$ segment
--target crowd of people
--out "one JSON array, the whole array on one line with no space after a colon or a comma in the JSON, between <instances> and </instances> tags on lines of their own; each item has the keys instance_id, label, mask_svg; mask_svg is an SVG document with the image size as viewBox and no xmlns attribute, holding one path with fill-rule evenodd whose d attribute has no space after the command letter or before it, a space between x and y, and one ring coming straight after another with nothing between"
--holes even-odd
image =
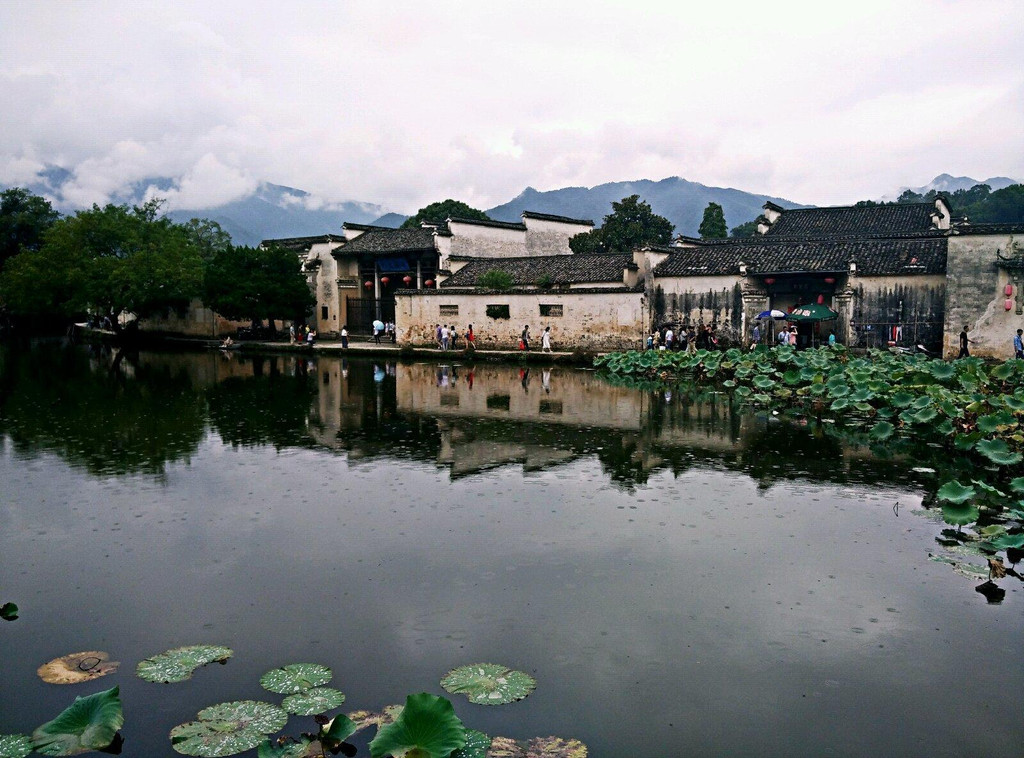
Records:
<instances>
[{"instance_id":1,"label":"crowd of people","mask_svg":"<svg viewBox=\"0 0 1024 758\"><path fill-rule=\"evenodd\" d=\"M659 349L695 352L702 349L707 350L719 349L720 343L716 330L716 326L712 325L688 325L675 330L672 325L667 325L658 330L653 331L647 338L646 344L647 349Z\"/></svg>"}]
</instances>

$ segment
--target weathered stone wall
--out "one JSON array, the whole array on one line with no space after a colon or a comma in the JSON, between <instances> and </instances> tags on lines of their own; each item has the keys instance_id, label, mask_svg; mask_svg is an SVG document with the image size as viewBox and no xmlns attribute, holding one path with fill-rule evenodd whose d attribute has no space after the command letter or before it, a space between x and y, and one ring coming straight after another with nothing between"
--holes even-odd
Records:
<instances>
[{"instance_id":1,"label":"weathered stone wall","mask_svg":"<svg viewBox=\"0 0 1024 758\"><path fill-rule=\"evenodd\" d=\"M948 283L946 289L944 351L945 357L956 357L959 350L959 334L964 325L969 326L969 337L977 343L970 346L971 355L1004 360L1013 357L1012 340L1016 330L1024 327L1024 318L1021 307L1024 303L1020 289L1024 284L1024 279L1018 274L1018 281L1014 281L1012 271L997 266L997 250L1004 255L1012 254L1015 245L1021 245L1011 234L1001 235L953 235L948 240L947 267ZM1012 294L1007 298L1004 291L1007 284L1012 286ZM1007 311L1004 304L1007 299L1011 299L1011 309Z\"/></svg>"},{"instance_id":2,"label":"weathered stone wall","mask_svg":"<svg viewBox=\"0 0 1024 758\"><path fill-rule=\"evenodd\" d=\"M639 348L642 344L646 321L646 297L639 291L557 292L548 291L497 293L488 294L467 291L400 293L396 295L397 341L403 345L435 345L435 324L455 324L462 335L473 324L478 348L515 349L524 325L529 324L532 338L531 349L540 350L543 329L550 325L554 350L610 350ZM509 306L509 318L493 318L487 315L488 305ZM562 315L541 315L541 305L561 307Z\"/></svg>"},{"instance_id":3,"label":"weathered stone wall","mask_svg":"<svg viewBox=\"0 0 1024 758\"><path fill-rule=\"evenodd\" d=\"M185 313L181 316L172 311L164 317L152 317L139 320L139 331L157 332L199 337L217 338L223 335L234 334L238 328L251 325L246 321L234 321L224 318L203 304L201 300L193 299Z\"/></svg>"},{"instance_id":4,"label":"weathered stone wall","mask_svg":"<svg viewBox=\"0 0 1024 758\"><path fill-rule=\"evenodd\" d=\"M525 230L460 223L453 221L448 224L452 235L449 249L450 255L488 258L511 257L520 257L528 255Z\"/></svg>"},{"instance_id":5,"label":"weathered stone wall","mask_svg":"<svg viewBox=\"0 0 1024 758\"><path fill-rule=\"evenodd\" d=\"M741 278L733 275L698 277L667 277L657 279L654 289L652 310L654 327L667 322L680 324L713 325L719 337L733 343L743 342L744 308L741 289Z\"/></svg>"},{"instance_id":6,"label":"weathered stone wall","mask_svg":"<svg viewBox=\"0 0 1024 758\"><path fill-rule=\"evenodd\" d=\"M849 279L848 288L852 292L849 345L859 347L886 347L894 336L893 327L901 328L902 339L897 342L902 346L920 344L937 353L941 348L946 295L946 277L941 275L916 275L895 277L856 276Z\"/></svg>"},{"instance_id":7,"label":"weathered stone wall","mask_svg":"<svg viewBox=\"0 0 1024 758\"><path fill-rule=\"evenodd\" d=\"M535 256L565 254L571 254L569 239L579 233L586 233L592 230L593 226L569 224L534 218L526 216L523 222L527 226L526 239L527 255Z\"/></svg>"}]
</instances>

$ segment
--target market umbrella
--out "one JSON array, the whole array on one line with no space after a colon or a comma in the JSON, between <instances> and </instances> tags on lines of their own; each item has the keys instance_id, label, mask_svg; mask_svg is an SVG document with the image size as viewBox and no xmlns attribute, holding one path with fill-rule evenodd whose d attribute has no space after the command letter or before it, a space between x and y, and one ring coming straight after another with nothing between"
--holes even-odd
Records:
<instances>
[{"instance_id":1,"label":"market umbrella","mask_svg":"<svg viewBox=\"0 0 1024 758\"><path fill-rule=\"evenodd\" d=\"M374 329L379 332L383 332L384 328L384 323L379 320L375 320L371 323Z\"/></svg>"},{"instance_id":2,"label":"market umbrella","mask_svg":"<svg viewBox=\"0 0 1024 758\"><path fill-rule=\"evenodd\" d=\"M787 318L787 314L780 310L776 309L772 309L761 312L756 318L759 319L783 319Z\"/></svg>"},{"instance_id":3,"label":"market umbrella","mask_svg":"<svg viewBox=\"0 0 1024 758\"><path fill-rule=\"evenodd\" d=\"M835 311L822 304L811 303L797 306L790 313L785 315L786 319L791 321L805 323L810 323L834 320L838 318L839 314Z\"/></svg>"}]
</instances>

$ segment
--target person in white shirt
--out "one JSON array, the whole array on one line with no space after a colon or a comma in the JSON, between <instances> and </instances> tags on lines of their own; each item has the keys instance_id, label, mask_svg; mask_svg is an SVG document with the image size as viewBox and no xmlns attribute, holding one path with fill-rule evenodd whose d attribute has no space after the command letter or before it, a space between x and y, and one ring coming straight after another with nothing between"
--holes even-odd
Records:
<instances>
[{"instance_id":1,"label":"person in white shirt","mask_svg":"<svg viewBox=\"0 0 1024 758\"><path fill-rule=\"evenodd\" d=\"M450 333L447 325L443 325L441 328L441 336L442 350L448 350L449 344L449 337Z\"/></svg>"},{"instance_id":2,"label":"person in white shirt","mask_svg":"<svg viewBox=\"0 0 1024 758\"><path fill-rule=\"evenodd\" d=\"M545 328L545 329L542 335L542 352L552 352L550 340L550 326Z\"/></svg>"}]
</instances>

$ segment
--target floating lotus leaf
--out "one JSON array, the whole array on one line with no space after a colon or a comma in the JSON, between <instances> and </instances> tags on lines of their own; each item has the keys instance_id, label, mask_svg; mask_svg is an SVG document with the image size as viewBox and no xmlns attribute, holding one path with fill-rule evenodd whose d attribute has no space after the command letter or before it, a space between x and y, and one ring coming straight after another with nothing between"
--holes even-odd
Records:
<instances>
[{"instance_id":1,"label":"floating lotus leaf","mask_svg":"<svg viewBox=\"0 0 1024 758\"><path fill-rule=\"evenodd\" d=\"M1024 477L1017 477L1010 481L1010 486L1012 490L1016 493L1024 493Z\"/></svg>"},{"instance_id":2,"label":"floating lotus leaf","mask_svg":"<svg viewBox=\"0 0 1024 758\"><path fill-rule=\"evenodd\" d=\"M1008 395L1003 397L1003 402L1006 407L1013 411L1017 412L1024 411L1024 398Z\"/></svg>"},{"instance_id":3,"label":"floating lotus leaf","mask_svg":"<svg viewBox=\"0 0 1024 758\"><path fill-rule=\"evenodd\" d=\"M280 729L286 724L288 717L286 712L278 706L258 701L233 701L208 707L198 713L197 720L176 726L170 733L171 743L174 750L182 754L207 758L217 758L243 752L259 745L267 735Z\"/></svg>"},{"instance_id":4,"label":"floating lotus leaf","mask_svg":"<svg viewBox=\"0 0 1024 758\"><path fill-rule=\"evenodd\" d=\"M973 498L977 494L973 486L963 485L956 481L951 481L942 485L937 492L937 497L942 500L958 504L963 503Z\"/></svg>"},{"instance_id":5,"label":"floating lotus leaf","mask_svg":"<svg viewBox=\"0 0 1024 758\"><path fill-rule=\"evenodd\" d=\"M330 721L328 726L323 735L323 740L333 743L339 743L355 732L360 728L356 723L344 715L340 714Z\"/></svg>"},{"instance_id":6,"label":"floating lotus leaf","mask_svg":"<svg viewBox=\"0 0 1024 758\"><path fill-rule=\"evenodd\" d=\"M835 400L834 400L830 407L830 410L835 411L839 411L844 410L850 406L851 404L849 399L845 397L841 397Z\"/></svg>"},{"instance_id":7,"label":"floating lotus leaf","mask_svg":"<svg viewBox=\"0 0 1024 758\"><path fill-rule=\"evenodd\" d=\"M998 411L1000 412L977 417L977 426L978 430L986 434L991 434L995 432L1000 428L1014 424L1016 420L1012 414L1006 411Z\"/></svg>"},{"instance_id":8,"label":"floating lotus leaf","mask_svg":"<svg viewBox=\"0 0 1024 758\"><path fill-rule=\"evenodd\" d=\"M976 444L976 449L992 462L1001 465L1014 465L1020 463L1024 458L1020 453L1010 451L1008 446L1004 440L982 440Z\"/></svg>"},{"instance_id":9,"label":"floating lotus leaf","mask_svg":"<svg viewBox=\"0 0 1024 758\"><path fill-rule=\"evenodd\" d=\"M1017 549L1024 548L1024 533L1011 535L1009 534L1004 534L991 540L986 544L995 550L1006 549Z\"/></svg>"},{"instance_id":10,"label":"floating lotus leaf","mask_svg":"<svg viewBox=\"0 0 1024 758\"><path fill-rule=\"evenodd\" d=\"M913 419L914 423L921 424L929 423L937 417L938 413L934 407L925 407L914 414Z\"/></svg>"},{"instance_id":11,"label":"floating lotus leaf","mask_svg":"<svg viewBox=\"0 0 1024 758\"><path fill-rule=\"evenodd\" d=\"M330 668L321 664L307 663L296 663L266 672L260 679L260 683L263 688L279 694L292 694L327 684L332 679L332 672Z\"/></svg>"},{"instance_id":12,"label":"floating lotus leaf","mask_svg":"<svg viewBox=\"0 0 1024 758\"><path fill-rule=\"evenodd\" d=\"M26 735L16 734L0 735L0 758L24 758L32 752L32 743L30 737Z\"/></svg>"},{"instance_id":13,"label":"floating lotus leaf","mask_svg":"<svg viewBox=\"0 0 1024 758\"><path fill-rule=\"evenodd\" d=\"M303 737L297 741L288 737L284 742L265 739L258 745L257 758L322 758L326 753L322 744L317 740L312 740L307 737Z\"/></svg>"},{"instance_id":14,"label":"floating lotus leaf","mask_svg":"<svg viewBox=\"0 0 1024 758\"><path fill-rule=\"evenodd\" d=\"M33 749L43 755L56 756L68 756L109 747L113 742L124 721L120 696L116 686L108 690L84 697L79 697L54 719L40 726L32 734Z\"/></svg>"},{"instance_id":15,"label":"floating lotus leaf","mask_svg":"<svg viewBox=\"0 0 1024 758\"><path fill-rule=\"evenodd\" d=\"M958 450L964 451L973 449L975 445L982 435L979 432L966 435L957 435L954 439L954 447Z\"/></svg>"},{"instance_id":16,"label":"floating lotus leaf","mask_svg":"<svg viewBox=\"0 0 1024 758\"><path fill-rule=\"evenodd\" d=\"M1005 493L993 486L985 482L978 480L972 480L972 484L985 494L997 497L1006 497Z\"/></svg>"},{"instance_id":17,"label":"floating lotus leaf","mask_svg":"<svg viewBox=\"0 0 1024 758\"><path fill-rule=\"evenodd\" d=\"M353 711L347 714L347 718L351 720L356 726L357 730L363 729L369 726L374 726L379 727L394 722L402 712L404 706L400 705L389 705L384 708L382 712L374 712L366 710Z\"/></svg>"},{"instance_id":18,"label":"floating lotus leaf","mask_svg":"<svg viewBox=\"0 0 1024 758\"><path fill-rule=\"evenodd\" d=\"M483 733L476 730L467 730L465 745L452 753L451 758L487 758L492 741L491 737Z\"/></svg>"},{"instance_id":19,"label":"floating lotus leaf","mask_svg":"<svg viewBox=\"0 0 1024 758\"><path fill-rule=\"evenodd\" d=\"M942 380L946 380L952 378L956 373L956 368L951 364L941 361L936 361L929 362L928 369L930 374L937 379Z\"/></svg>"},{"instance_id":20,"label":"floating lotus leaf","mask_svg":"<svg viewBox=\"0 0 1024 758\"><path fill-rule=\"evenodd\" d=\"M226 662L233 654L233 650L224 646L194 645L169 650L142 661L137 666L137 676L146 681L160 683L174 683L184 681L190 678L196 669L214 662Z\"/></svg>"},{"instance_id":21,"label":"floating lotus leaf","mask_svg":"<svg viewBox=\"0 0 1024 758\"><path fill-rule=\"evenodd\" d=\"M893 434L895 429L894 425L886 421L880 421L873 426L868 436L873 440L882 441L889 439Z\"/></svg>"},{"instance_id":22,"label":"floating lotus leaf","mask_svg":"<svg viewBox=\"0 0 1024 758\"><path fill-rule=\"evenodd\" d=\"M329 688L314 688L290 695L284 698L282 705L288 713L307 716L321 714L329 710L340 707L344 702L346 698L342 692Z\"/></svg>"},{"instance_id":23,"label":"floating lotus leaf","mask_svg":"<svg viewBox=\"0 0 1024 758\"><path fill-rule=\"evenodd\" d=\"M890 403L894 406L901 408L908 406L914 401L914 396L907 392L903 391L895 392L890 399Z\"/></svg>"},{"instance_id":24,"label":"floating lotus leaf","mask_svg":"<svg viewBox=\"0 0 1024 758\"><path fill-rule=\"evenodd\" d=\"M370 744L371 758L381 758L385 756L403 756L411 752L419 758L449 758L452 752L463 747L466 741L466 729L455 713L451 704L447 699L423 693L408 696L402 712L394 722L380 728Z\"/></svg>"},{"instance_id":25,"label":"floating lotus leaf","mask_svg":"<svg viewBox=\"0 0 1024 758\"><path fill-rule=\"evenodd\" d=\"M761 390L770 389L776 386L776 382L767 376L759 376L754 379L752 383L756 388Z\"/></svg>"},{"instance_id":26,"label":"floating lotus leaf","mask_svg":"<svg viewBox=\"0 0 1024 758\"><path fill-rule=\"evenodd\" d=\"M953 434L955 429L951 420L952 419L946 418L933 428L937 433L943 436L949 436Z\"/></svg>"},{"instance_id":27,"label":"floating lotus leaf","mask_svg":"<svg viewBox=\"0 0 1024 758\"><path fill-rule=\"evenodd\" d=\"M109 660L109 654L101 651L85 651L56 658L41 666L37 670L38 676L45 682L53 684L75 684L96 679L116 671L119 666L119 662Z\"/></svg>"},{"instance_id":28,"label":"floating lotus leaf","mask_svg":"<svg viewBox=\"0 0 1024 758\"><path fill-rule=\"evenodd\" d=\"M7 621L12 621L17 619L19 614L19 608L14 602L5 602L0 608L0 619Z\"/></svg>"},{"instance_id":29,"label":"floating lotus leaf","mask_svg":"<svg viewBox=\"0 0 1024 758\"><path fill-rule=\"evenodd\" d=\"M535 679L524 672L512 670L500 664L483 663L459 667L447 673L440 683L443 688L452 693L465 694L472 703L491 705L503 704L521 700L530 694L536 686Z\"/></svg>"},{"instance_id":30,"label":"floating lotus leaf","mask_svg":"<svg viewBox=\"0 0 1024 758\"><path fill-rule=\"evenodd\" d=\"M980 514L978 507L972 503L964 502L944 502L942 505L942 516L944 521L949 524L959 526L969 524L976 522Z\"/></svg>"}]
</instances>

